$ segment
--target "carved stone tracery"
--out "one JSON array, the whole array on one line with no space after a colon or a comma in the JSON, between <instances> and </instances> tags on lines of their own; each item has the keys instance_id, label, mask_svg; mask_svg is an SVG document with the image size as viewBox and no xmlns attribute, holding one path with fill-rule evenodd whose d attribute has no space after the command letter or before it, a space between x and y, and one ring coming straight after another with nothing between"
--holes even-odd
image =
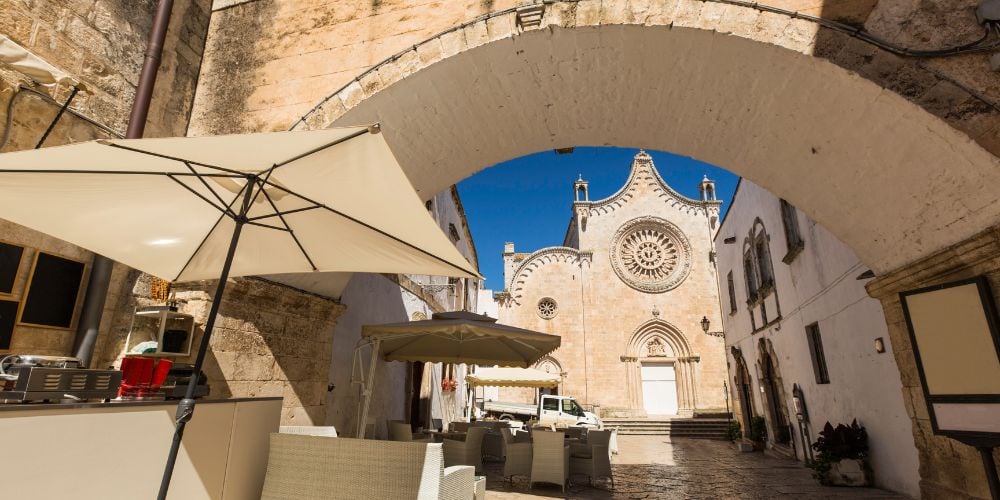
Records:
<instances>
[{"instance_id":1,"label":"carved stone tracery","mask_svg":"<svg viewBox=\"0 0 1000 500\"><path fill-rule=\"evenodd\" d=\"M612 240L611 255L612 266L619 277L630 286L638 290L650 293L660 293L676 287L686 278L690 270L690 244L680 229L668 221L655 217L639 217L628 222L619 229Z\"/></svg>"}]
</instances>

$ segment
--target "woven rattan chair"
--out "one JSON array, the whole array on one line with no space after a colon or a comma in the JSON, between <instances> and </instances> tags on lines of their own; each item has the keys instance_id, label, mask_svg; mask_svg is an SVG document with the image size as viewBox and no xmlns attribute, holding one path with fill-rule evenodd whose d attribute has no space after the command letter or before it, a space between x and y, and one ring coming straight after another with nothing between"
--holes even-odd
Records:
<instances>
[{"instance_id":1,"label":"woven rattan chair","mask_svg":"<svg viewBox=\"0 0 1000 500\"><path fill-rule=\"evenodd\" d=\"M415 439L410 424L400 421L390 420L386 422L389 439L390 441L413 442L422 442L429 443L434 442L433 437L426 437L428 438L419 437Z\"/></svg>"},{"instance_id":2,"label":"woven rattan chair","mask_svg":"<svg viewBox=\"0 0 1000 500\"><path fill-rule=\"evenodd\" d=\"M339 437L334 426L280 426L279 432L283 434L295 434L330 437Z\"/></svg>"},{"instance_id":3,"label":"woven rattan chair","mask_svg":"<svg viewBox=\"0 0 1000 500\"><path fill-rule=\"evenodd\" d=\"M530 482L531 486L538 482L543 482L557 484L561 486L563 493L569 476L569 446L565 444L565 436L563 432L537 431L533 433L532 456Z\"/></svg>"},{"instance_id":4,"label":"woven rattan chair","mask_svg":"<svg viewBox=\"0 0 1000 500\"><path fill-rule=\"evenodd\" d=\"M573 447L570 459L570 473L587 475L591 485L596 478L606 477L610 478L612 488L614 488L614 481L611 464L611 452L609 444L613 432L609 430L600 431L590 430L587 436L587 443L579 447Z\"/></svg>"},{"instance_id":5,"label":"woven rattan chair","mask_svg":"<svg viewBox=\"0 0 1000 500\"><path fill-rule=\"evenodd\" d=\"M456 421L449 424L449 430L453 432L465 432L470 428L470 424L471 423L467 422Z\"/></svg>"},{"instance_id":6,"label":"woven rattan chair","mask_svg":"<svg viewBox=\"0 0 1000 500\"><path fill-rule=\"evenodd\" d=\"M584 439L584 427L567 427L565 430L566 437L571 438L580 439Z\"/></svg>"},{"instance_id":7,"label":"woven rattan chair","mask_svg":"<svg viewBox=\"0 0 1000 500\"><path fill-rule=\"evenodd\" d=\"M468 500L473 497L475 488L473 467L464 466L444 468L442 445L430 443L411 443L271 433L267 468L261 500L321 499L398 498L429 500Z\"/></svg>"},{"instance_id":8,"label":"woven rattan chair","mask_svg":"<svg viewBox=\"0 0 1000 500\"><path fill-rule=\"evenodd\" d=\"M528 437L527 433L521 432L516 434L510 429L501 429L501 433L503 437L505 459L504 460L503 478L513 481L513 476L518 475L530 476L531 472L532 454L532 445Z\"/></svg>"},{"instance_id":9,"label":"woven rattan chair","mask_svg":"<svg viewBox=\"0 0 1000 500\"><path fill-rule=\"evenodd\" d=\"M448 439L443 440L445 466L464 465L469 465L474 466L477 473L483 472L482 450L484 437L487 431L487 427L470 427L467 433L465 441L461 441Z\"/></svg>"}]
</instances>

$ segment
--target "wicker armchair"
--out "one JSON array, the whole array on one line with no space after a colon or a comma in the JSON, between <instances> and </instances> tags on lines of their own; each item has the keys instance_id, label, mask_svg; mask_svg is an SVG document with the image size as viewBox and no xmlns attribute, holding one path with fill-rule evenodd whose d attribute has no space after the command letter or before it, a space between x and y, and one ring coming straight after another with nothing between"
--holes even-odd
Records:
<instances>
[{"instance_id":1,"label":"wicker armchair","mask_svg":"<svg viewBox=\"0 0 1000 500\"><path fill-rule=\"evenodd\" d=\"M448 439L443 439L444 459L446 466L463 465L469 465L474 466L477 473L483 472L482 450L483 440L487 430L485 427L469 427L465 441L460 441Z\"/></svg>"},{"instance_id":2,"label":"wicker armchair","mask_svg":"<svg viewBox=\"0 0 1000 500\"><path fill-rule=\"evenodd\" d=\"M449 424L449 430L453 432L467 432L470 426L469 422L454 421Z\"/></svg>"},{"instance_id":3,"label":"wicker armchair","mask_svg":"<svg viewBox=\"0 0 1000 500\"><path fill-rule=\"evenodd\" d=\"M613 432L609 430L600 431L592 430L588 432L587 443L578 447L573 447L570 459L570 473L587 475L591 485L596 478L606 477L610 478L612 488L614 488L614 481L611 464L611 451L609 445Z\"/></svg>"},{"instance_id":4,"label":"wicker armchair","mask_svg":"<svg viewBox=\"0 0 1000 500\"><path fill-rule=\"evenodd\" d=\"M505 459L503 473L503 478L513 480L513 476L518 475L530 476L531 472L532 454L532 445L526 432L521 432L516 434L510 429L500 429L503 437Z\"/></svg>"},{"instance_id":5,"label":"wicker armchair","mask_svg":"<svg viewBox=\"0 0 1000 500\"><path fill-rule=\"evenodd\" d=\"M565 436L564 432L537 431L533 433L532 458L530 480L531 487L537 482L546 482L560 485L564 493L569 474L569 446L565 444Z\"/></svg>"},{"instance_id":6,"label":"wicker armchair","mask_svg":"<svg viewBox=\"0 0 1000 500\"><path fill-rule=\"evenodd\" d=\"M440 444L394 442L275 433L271 434L267 468L261 500L311 499L402 498L428 500L469 500L474 494L475 488L473 467L463 466L444 468L442 448Z\"/></svg>"},{"instance_id":7,"label":"wicker armchair","mask_svg":"<svg viewBox=\"0 0 1000 500\"><path fill-rule=\"evenodd\" d=\"M279 433L286 434L295 434L330 437L339 437L334 426L280 426Z\"/></svg>"},{"instance_id":8,"label":"wicker armchair","mask_svg":"<svg viewBox=\"0 0 1000 500\"><path fill-rule=\"evenodd\" d=\"M389 439L390 441L413 442L418 442L431 443L435 441L432 437L414 439L410 424L400 421L391 420L386 422Z\"/></svg>"}]
</instances>

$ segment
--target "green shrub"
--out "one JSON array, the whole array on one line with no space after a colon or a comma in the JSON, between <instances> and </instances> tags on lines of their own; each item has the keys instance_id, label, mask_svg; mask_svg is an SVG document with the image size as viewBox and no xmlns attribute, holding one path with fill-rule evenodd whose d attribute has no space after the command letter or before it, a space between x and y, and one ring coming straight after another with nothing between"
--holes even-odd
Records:
<instances>
[{"instance_id":1,"label":"green shrub","mask_svg":"<svg viewBox=\"0 0 1000 500\"><path fill-rule=\"evenodd\" d=\"M763 416L755 416L751 418L750 434L749 436L752 441L759 442L764 442L767 437L767 429L766 422Z\"/></svg>"},{"instance_id":2,"label":"green shrub","mask_svg":"<svg viewBox=\"0 0 1000 500\"><path fill-rule=\"evenodd\" d=\"M727 437L730 441L734 441L742 437L742 432L740 423L737 421L731 421L727 430Z\"/></svg>"}]
</instances>

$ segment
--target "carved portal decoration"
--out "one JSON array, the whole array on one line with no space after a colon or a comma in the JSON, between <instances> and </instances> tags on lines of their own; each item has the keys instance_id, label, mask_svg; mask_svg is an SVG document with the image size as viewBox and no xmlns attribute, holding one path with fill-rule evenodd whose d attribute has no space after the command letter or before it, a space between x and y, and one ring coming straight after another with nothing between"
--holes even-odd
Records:
<instances>
[{"instance_id":1,"label":"carved portal decoration","mask_svg":"<svg viewBox=\"0 0 1000 500\"><path fill-rule=\"evenodd\" d=\"M666 347L664 343L658 338L654 337L647 343L646 348L647 352L647 356L652 357L664 357L667 355L666 351Z\"/></svg>"},{"instance_id":2,"label":"carved portal decoration","mask_svg":"<svg viewBox=\"0 0 1000 500\"><path fill-rule=\"evenodd\" d=\"M675 288L686 278L690 270L690 243L680 230L668 221L654 217L640 217L627 222L615 235L612 241L611 254L612 265L617 275L630 286L638 290L649 293L660 293Z\"/></svg>"},{"instance_id":3,"label":"carved portal decoration","mask_svg":"<svg viewBox=\"0 0 1000 500\"><path fill-rule=\"evenodd\" d=\"M544 319L548 320L554 318L557 314L557 304L554 299L547 297L539 300L537 307L539 316Z\"/></svg>"}]
</instances>

